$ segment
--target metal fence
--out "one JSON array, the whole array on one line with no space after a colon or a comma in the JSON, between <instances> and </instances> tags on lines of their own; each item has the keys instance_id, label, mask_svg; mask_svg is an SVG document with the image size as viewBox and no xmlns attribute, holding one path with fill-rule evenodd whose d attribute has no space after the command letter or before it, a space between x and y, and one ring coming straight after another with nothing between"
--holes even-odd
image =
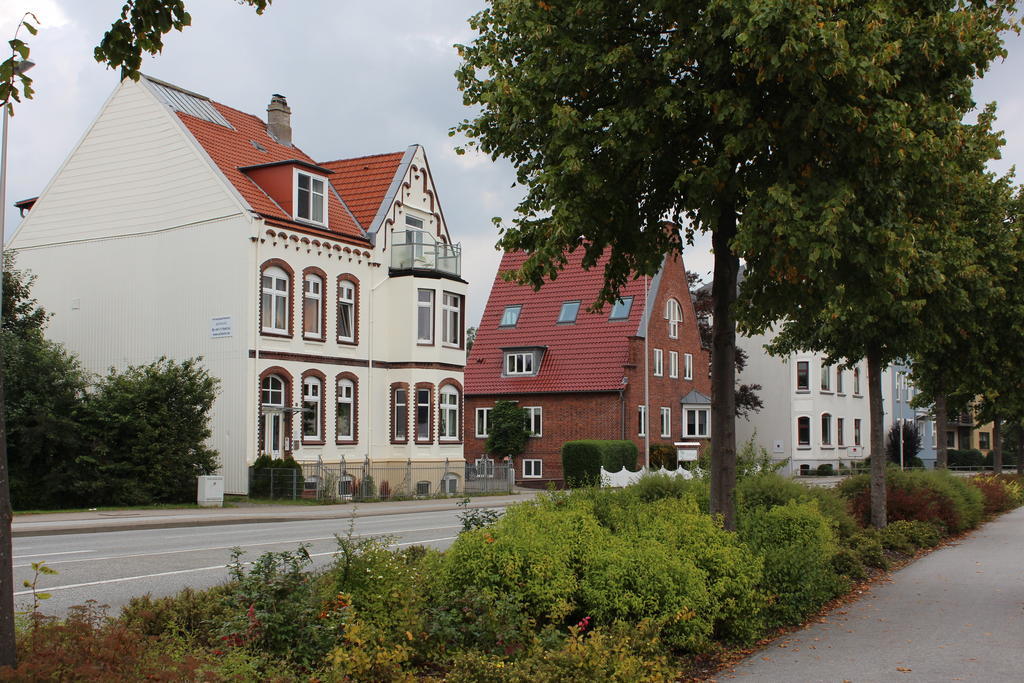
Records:
<instances>
[{"instance_id":1,"label":"metal fence","mask_svg":"<svg viewBox=\"0 0 1024 683\"><path fill-rule=\"evenodd\" d=\"M418 463L410 460L403 464L389 463L381 464L365 461L331 463L313 462L299 463L300 468L249 468L250 496L259 498L292 499L304 498L341 501L400 500L496 493L511 493L514 487L514 464L490 461L477 464L460 461L446 461L442 463Z\"/></svg>"}]
</instances>

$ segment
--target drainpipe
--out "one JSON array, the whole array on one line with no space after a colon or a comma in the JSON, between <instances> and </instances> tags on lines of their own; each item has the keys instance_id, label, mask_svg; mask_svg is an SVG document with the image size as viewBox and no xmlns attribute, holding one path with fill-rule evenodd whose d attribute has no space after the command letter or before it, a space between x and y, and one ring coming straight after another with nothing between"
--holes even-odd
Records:
<instances>
[{"instance_id":1,"label":"drainpipe","mask_svg":"<svg viewBox=\"0 0 1024 683\"><path fill-rule=\"evenodd\" d=\"M368 366L366 401L362 402L366 405L371 404L374 396L372 392L374 371L373 350L374 308L373 304L375 291L390 278L386 276L370 288L367 298L368 320L368 327L366 335ZM374 412L372 409L364 411L366 415L366 422L367 446L366 457L368 460L372 445L373 433L372 428L373 422L372 417ZM371 261L371 283L372 281L372 268L374 264ZM407 407L409 400L407 396ZM384 405L387 406L387 400Z\"/></svg>"}]
</instances>

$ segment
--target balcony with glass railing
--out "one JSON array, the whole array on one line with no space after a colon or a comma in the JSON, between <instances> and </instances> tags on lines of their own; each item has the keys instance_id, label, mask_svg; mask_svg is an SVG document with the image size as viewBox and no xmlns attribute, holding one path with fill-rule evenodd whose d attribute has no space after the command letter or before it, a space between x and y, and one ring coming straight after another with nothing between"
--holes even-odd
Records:
<instances>
[{"instance_id":1,"label":"balcony with glass railing","mask_svg":"<svg viewBox=\"0 0 1024 683\"><path fill-rule=\"evenodd\" d=\"M444 273L456 277L461 277L461 245L441 242L428 232L420 230L406 230L392 234L390 267L392 271L415 271L420 270Z\"/></svg>"}]
</instances>

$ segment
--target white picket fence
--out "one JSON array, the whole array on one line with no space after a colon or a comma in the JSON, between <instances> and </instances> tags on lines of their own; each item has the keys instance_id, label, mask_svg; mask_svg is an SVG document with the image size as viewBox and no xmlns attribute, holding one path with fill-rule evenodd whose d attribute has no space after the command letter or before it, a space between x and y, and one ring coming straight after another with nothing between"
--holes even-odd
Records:
<instances>
[{"instance_id":1,"label":"white picket fence","mask_svg":"<svg viewBox=\"0 0 1024 683\"><path fill-rule=\"evenodd\" d=\"M685 479L693 479L693 474L689 471L682 468L675 470L660 469L642 470L632 472L624 468L616 472L609 472L603 468L601 470L601 480L602 486L606 487L621 488L635 483L642 477L648 475L656 475L661 474L672 476L682 477Z\"/></svg>"}]
</instances>

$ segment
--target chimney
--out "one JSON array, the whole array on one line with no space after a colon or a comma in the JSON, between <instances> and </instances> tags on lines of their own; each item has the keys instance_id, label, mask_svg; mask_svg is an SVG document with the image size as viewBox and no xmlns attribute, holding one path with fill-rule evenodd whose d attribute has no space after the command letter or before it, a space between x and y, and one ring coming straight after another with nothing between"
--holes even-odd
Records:
<instances>
[{"instance_id":1,"label":"chimney","mask_svg":"<svg viewBox=\"0 0 1024 683\"><path fill-rule=\"evenodd\" d=\"M292 146L292 135L290 119L291 111L284 96L279 94L273 94L267 109L267 121L269 134L276 140L283 145Z\"/></svg>"}]
</instances>

